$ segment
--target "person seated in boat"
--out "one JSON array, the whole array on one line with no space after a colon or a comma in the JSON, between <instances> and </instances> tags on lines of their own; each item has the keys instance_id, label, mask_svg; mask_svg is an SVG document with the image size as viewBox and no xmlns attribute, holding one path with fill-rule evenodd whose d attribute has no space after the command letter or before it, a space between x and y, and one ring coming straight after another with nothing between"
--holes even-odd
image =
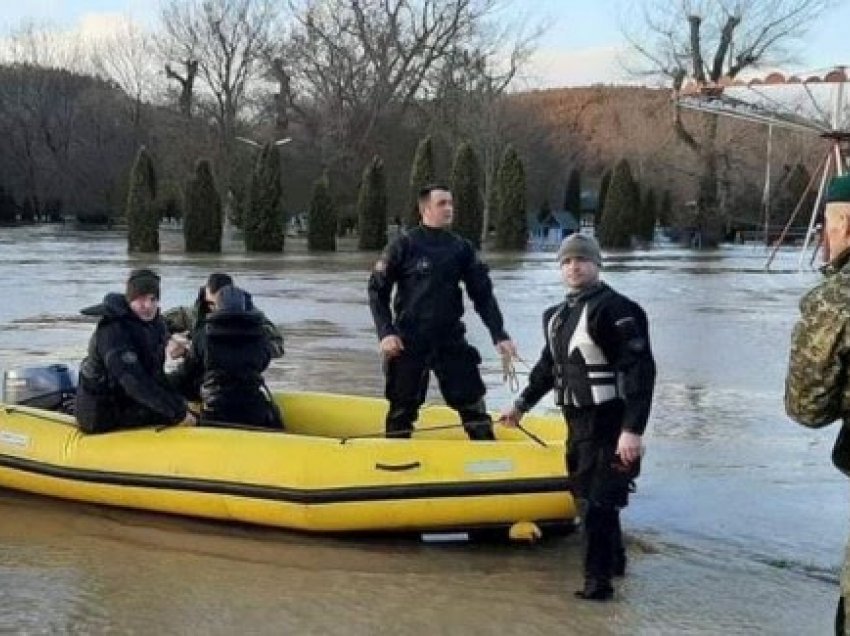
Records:
<instances>
[{"instance_id":1,"label":"person seated in boat","mask_svg":"<svg viewBox=\"0 0 850 636\"><path fill-rule=\"evenodd\" d=\"M196 423L184 398L170 386L164 372L165 348L169 333L159 311L160 279L156 273L148 269L133 270L127 280L125 293L107 293L101 303L81 310L82 314L100 318L88 346L88 351L80 367L75 416L81 430L87 433L100 433L117 429L176 424L182 422L190 425Z\"/></svg>"},{"instance_id":2,"label":"person seated in boat","mask_svg":"<svg viewBox=\"0 0 850 636\"><path fill-rule=\"evenodd\" d=\"M270 363L275 347L269 338L262 314L251 306L249 294L238 287L227 285L216 292L212 309L205 317L203 327L196 332L182 366L169 375L169 380L188 399L202 401L200 424L225 426L229 423L279 430L283 428L282 419L266 388L262 375Z\"/></svg>"},{"instance_id":3,"label":"person seated in boat","mask_svg":"<svg viewBox=\"0 0 850 636\"><path fill-rule=\"evenodd\" d=\"M189 343L199 331L203 330L205 319L212 309L217 295L223 287L234 284L232 277L225 273L215 272L210 275L204 285L200 287L195 303L192 307L180 306L169 309L163 313L169 332L172 336L167 345L167 353L169 358L176 359L184 357L188 351ZM263 314L257 310L262 319L262 324L272 348L271 352L273 358L283 357L284 352L284 344L283 337L275 325ZM245 292L249 309L255 309L250 295Z\"/></svg>"}]
</instances>

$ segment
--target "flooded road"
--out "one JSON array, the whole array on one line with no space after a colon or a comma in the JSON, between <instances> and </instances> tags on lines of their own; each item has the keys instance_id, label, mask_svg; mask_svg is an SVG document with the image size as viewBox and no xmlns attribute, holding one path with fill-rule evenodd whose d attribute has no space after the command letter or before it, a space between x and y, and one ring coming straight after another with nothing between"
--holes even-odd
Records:
<instances>
[{"instance_id":1,"label":"flooded road","mask_svg":"<svg viewBox=\"0 0 850 636\"><path fill-rule=\"evenodd\" d=\"M795 253L782 253L771 274L763 272L764 249L738 246L704 254L668 248L610 256L602 276L616 288L638 300L649 313L660 378L646 443L648 451L638 491L624 515L631 561L614 603L591 606L571 598L581 579L577 535L535 546L437 545L397 539L333 539L67 503L0 490L0 633L118 633L521 634L829 633L837 592L837 578L848 528L848 484L828 462L835 429L811 432L790 422L783 413L782 390L789 338L801 293L819 279L814 272L797 273ZM236 242L217 256L186 256L176 234L163 234L163 252L149 260L128 258L121 234L76 232L59 228L4 228L0 236L0 369L58 361L77 364L93 328L77 312L112 290L121 290L129 268L150 264L163 276L163 305L189 304L210 270L228 270L286 335L286 357L273 363L268 375L272 387L380 395L383 388L376 343L365 298L365 284L374 255L347 251L313 256L294 243L281 256L245 256ZM539 314L564 295L550 252L520 255L487 255L508 329L532 364L543 345ZM502 382L499 361L477 316L469 315L470 340L482 351L490 406L498 408L513 398Z\"/></svg>"}]
</instances>

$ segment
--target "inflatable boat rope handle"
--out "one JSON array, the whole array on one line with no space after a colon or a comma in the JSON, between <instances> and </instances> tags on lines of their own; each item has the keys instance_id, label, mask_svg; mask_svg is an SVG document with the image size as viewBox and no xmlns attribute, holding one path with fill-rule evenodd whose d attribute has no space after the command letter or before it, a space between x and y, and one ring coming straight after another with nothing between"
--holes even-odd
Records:
<instances>
[{"instance_id":1,"label":"inflatable boat rope handle","mask_svg":"<svg viewBox=\"0 0 850 636\"><path fill-rule=\"evenodd\" d=\"M397 472L411 470L421 467L421 462L416 461L405 464L399 464L395 465L391 464L375 463L375 470L382 470L386 471Z\"/></svg>"},{"instance_id":2,"label":"inflatable boat rope handle","mask_svg":"<svg viewBox=\"0 0 850 636\"><path fill-rule=\"evenodd\" d=\"M460 428L464 426L461 422L457 424L442 425L418 429L413 428L396 431L396 433L407 434L412 434L422 432ZM340 438L340 443L343 445L350 440L383 438L388 436L385 432L359 435L348 436Z\"/></svg>"}]
</instances>

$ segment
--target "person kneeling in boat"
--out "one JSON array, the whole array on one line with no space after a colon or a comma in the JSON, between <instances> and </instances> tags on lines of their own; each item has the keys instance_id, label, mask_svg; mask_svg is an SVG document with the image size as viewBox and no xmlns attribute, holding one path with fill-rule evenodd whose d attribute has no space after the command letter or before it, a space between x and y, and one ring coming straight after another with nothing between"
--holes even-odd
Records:
<instances>
[{"instance_id":1,"label":"person kneeling in boat","mask_svg":"<svg viewBox=\"0 0 850 636\"><path fill-rule=\"evenodd\" d=\"M188 353L189 343L195 336L203 330L207 315L212 311L218 294L223 287L234 284L233 278L229 274L218 272L210 274L205 284L199 289L197 299L192 307L180 306L166 310L163 315L172 337L168 342L167 351L169 358L174 359L182 358ZM263 328L268 336L273 358L281 358L284 353L284 344L283 337L275 325L263 314L258 310L262 319ZM246 291L248 309L255 309L250 295Z\"/></svg>"},{"instance_id":2,"label":"person kneeling in boat","mask_svg":"<svg viewBox=\"0 0 850 636\"><path fill-rule=\"evenodd\" d=\"M574 493L583 503L585 549L584 562L585 585L576 595L584 599L603 601L613 596L612 576L625 574L626 563L619 513L627 504L632 480L637 477L642 449L642 435L649 417L656 372L650 347L647 316L638 304L616 292L599 279L601 253L595 239L575 233L562 242L558 254L562 277L568 288L566 300L546 310L543 315L545 346L529 377L528 384L512 407L503 411L501 421L508 426L517 426L524 414L553 388L556 402L561 408L568 427L567 462Z\"/></svg>"},{"instance_id":3,"label":"person kneeling in boat","mask_svg":"<svg viewBox=\"0 0 850 636\"><path fill-rule=\"evenodd\" d=\"M225 426L230 423L282 431L282 419L266 387L262 375L270 363L274 348L263 325L263 315L251 307L248 293L229 284L216 293L212 311L206 315L203 326L194 336L182 366L169 375L169 381L190 400L200 399L202 403L200 425Z\"/></svg>"},{"instance_id":4,"label":"person kneeling in boat","mask_svg":"<svg viewBox=\"0 0 850 636\"><path fill-rule=\"evenodd\" d=\"M147 268L131 271L124 294L108 293L100 304L82 309L83 315L100 317L90 341L87 354L80 367L75 416L82 431L89 433L100 433L117 429L177 424L183 422L190 425L196 421L188 410L186 400L171 387L164 373L165 347L168 337L166 325L159 312L160 280L156 273Z\"/></svg>"}]
</instances>

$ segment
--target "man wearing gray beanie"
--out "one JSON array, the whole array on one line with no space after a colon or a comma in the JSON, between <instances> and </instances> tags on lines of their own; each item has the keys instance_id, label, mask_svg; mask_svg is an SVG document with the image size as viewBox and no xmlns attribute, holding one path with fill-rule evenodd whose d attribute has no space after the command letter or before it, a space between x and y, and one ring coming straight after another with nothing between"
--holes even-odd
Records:
<instances>
[{"instance_id":1,"label":"man wearing gray beanie","mask_svg":"<svg viewBox=\"0 0 850 636\"><path fill-rule=\"evenodd\" d=\"M599 279L602 256L597 242L591 237L577 233L565 238L558 251L557 258L568 292L564 301L549 308L543 314L545 346L529 377L528 383L516 403L502 412L502 424L513 426L550 391L554 390L556 404L561 407L568 429L567 461L574 494L582 502L585 545L583 589L575 593L581 599L604 601L613 597L612 576L625 574L626 560L618 511L627 505L631 483L639 472L643 433L649 416L656 371L650 347L647 317L639 305L615 291Z\"/></svg>"}]
</instances>

